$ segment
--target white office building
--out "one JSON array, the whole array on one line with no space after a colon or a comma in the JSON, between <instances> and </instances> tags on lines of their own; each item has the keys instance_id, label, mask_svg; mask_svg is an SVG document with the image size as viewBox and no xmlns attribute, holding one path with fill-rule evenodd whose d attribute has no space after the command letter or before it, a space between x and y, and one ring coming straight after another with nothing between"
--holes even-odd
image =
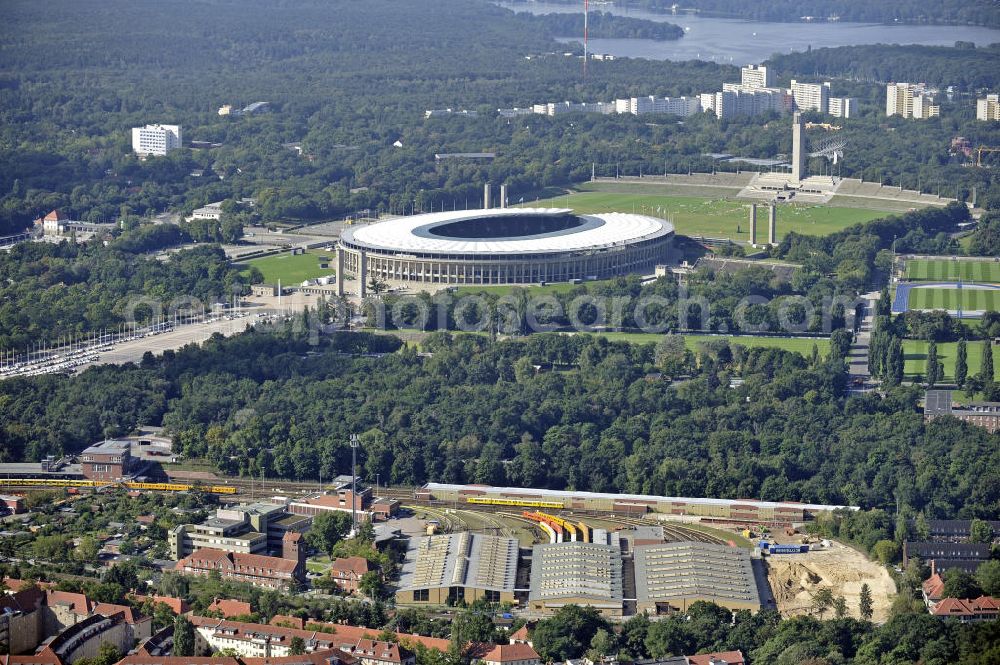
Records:
<instances>
[{"instance_id":1,"label":"white office building","mask_svg":"<svg viewBox=\"0 0 1000 665\"><path fill-rule=\"evenodd\" d=\"M177 125L164 125L156 124L132 129L132 145L134 153L144 156L150 155L162 156L173 150L181 147L182 143L181 127Z\"/></svg>"},{"instance_id":2,"label":"white office building","mask_svg":"<svg viewBox=\"0 0 1000 665\"><path fill-rule=\"evenodd\" d=\"M1000 120L1000 95L996 94L988 94L984 99L977 99L977 119L983 121L996 121Z\"/></svg>"},{"instance_id":3,"label":"white office building","mask_svg":"<svg viewBox=\"0 0 1000 665\"><path fill-rule=\"evenodd\" d=\"M898 115L904 118L912 118L923 119L940 116L940 107L934 104L934 98L930 96L923 84L891 83L887 85L886 108L886 116Z\"/></svg>"},{"instance_id":4,"label":"white office building","mask_svg":"<svg viewBox=\"0 0 1000 665\"><path fill-rule=\"evenodd\" d=\"M850 118L855 116L857 112L857 101L855 98L843 97L830 97L828 101L828 110L829 114L835 117L846 118Z\"/></svg>"},{"instance_id":5,"label":"white office building","mask_svg":"<svg viewBox=\"0 0 1000 665\"><path fill-rule=\"evenodd\" d=\"M766 66L751 64L741 68L741 85L746 88L770 88L774 87L774 78L773 71L769 70Z\"/></svg>"},{"instance_id":6,"label":"white office building","mask_svg":"<svg viewBox=\"0 0 1000 665\"><path fill-rule=\"evenodd\" d=\"M831 86L830 82L826 82L819 84L797 82L794 78L791 82L791 92L795 106L795 110L800 111L817 111L821 113L828 113L829 94Z\"/></svg>"}]
</instances>

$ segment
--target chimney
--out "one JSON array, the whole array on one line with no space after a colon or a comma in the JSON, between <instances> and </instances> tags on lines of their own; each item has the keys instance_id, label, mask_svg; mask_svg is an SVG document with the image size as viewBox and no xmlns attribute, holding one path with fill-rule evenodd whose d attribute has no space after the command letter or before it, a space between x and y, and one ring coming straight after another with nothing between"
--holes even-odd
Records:
<instances>
[{"instance_id":1,"label":"chimney","mask_svg":"<svg viewBox=\"0 0 1000 665\"><path fill-rule=\"evenodd\" d=\"M932 578L936 573L935 559L934 561L934 559L931 559L930 564L931 570L931 574Z\"/></svg>"}]
</instances>

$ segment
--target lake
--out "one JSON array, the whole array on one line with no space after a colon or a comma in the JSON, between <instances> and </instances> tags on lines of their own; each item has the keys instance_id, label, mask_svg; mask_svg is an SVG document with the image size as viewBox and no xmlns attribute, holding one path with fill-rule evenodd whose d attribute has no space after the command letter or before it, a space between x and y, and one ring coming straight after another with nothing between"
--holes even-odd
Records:
<instances>
[{"instance_id":1,"label":"lake","mask_svg":"<svg viewBox=\"0 0 1000 665\"><path fill-rule=\"evenodd\" d=\"M776 52L804 51L815 48L882 43L934 45L952 46L956 41L971 41L980 46L1000 42L1000 30L981 27L961 26L913 25L908 24L892 25L834 22L771 23L678 14L660 14L608 5L591 4L592 10L680 25L686 30L685 36L678 40L664 42L642 39L589 39L589 52L625 57L675 61L698 59L738 65L762 62ZM578 12L580 8L574 6L532 2L515 4L497 3L509 9L537 14ZM582 41L582 37L560 38L563 42Z\"/></svg>"}]
</instances>

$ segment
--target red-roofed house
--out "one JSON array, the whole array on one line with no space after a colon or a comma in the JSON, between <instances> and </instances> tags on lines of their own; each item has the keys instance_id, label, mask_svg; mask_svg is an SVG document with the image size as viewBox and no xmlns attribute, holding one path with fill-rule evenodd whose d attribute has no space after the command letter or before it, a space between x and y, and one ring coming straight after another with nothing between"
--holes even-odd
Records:
<instances>
[{"instance_id":1,"label":"red-roofed house","mask_svg":"<svg viewBox=\"0 0 1000 665\"><path fill-rule=\"evenodd\" d=\"M689 665L745 665L745 660L741 651L722 652L705 654L691 656L687 656Z\"/></svg>"},{"instance_id":2,"label":"red-roofed house","mask_svg":"<svg viewBox=\"0 0 1000 665\"><path fill-rule=\"evenodd\" d=\"M530 646L532 645L527 625L526 624L511 634L509 638L510 644L526 644Z\"/></svg>"},{"instance_id":3,"label":"red-roofed house","mask_svg":"<svg viewBox=\"0 0 1000 665\"><path fill-rule=\"evenodd\" d=\"M983 596L979 598L966 600L951 598L944 598L931 609L931 615L943 618L954 618L964 623L995 620L1000 616L1000 602L995 597Z\"/></svg>"},{"instance_id":4,"label":"red-roofed house","mask_svg":"<svg viewBox=\"0 0 1000 665\"><path fill-rule=\"evenodd\" d=\"M90 616L93 610L93 604L84 594L53 590L46 590L46 604L47 608L45 633L49 635L56 634Z\"/></svg>"},{"instance_id":5,"label":"red-roofed house","mask_svg":"<svg viewBox=\"0 0 1000 665\"><path fill-rule=\"evenodd\" d=\"M25 580L14 578L2 578L3 585L6 585L7 589L13 592L21 591L23 588L29 584L29 580ZM40 589L48 589L52 588L56 585L52 582L36 581L31 582Z\"/></svg>"},{"instance_id":6,"label":"red-roofed house","mask_svg":"<svg viewBox=\"0 0 1000 665\"><path fill-rule=\"evenodd\" d=\"M140 604L150 600L153 604L162 603L168 606L175 615L183 614L190 611L190 607L184 599L169 596L147 595L134 595L130 597Z\"/></svg>"},{"instance_id":7,"label":"red-roofed house","mask_svg":"<svg viewBox=\"0 0 1000 665\"><path fill-rule=\"evenodd\" d=\"M65 231L64 223L70 220L65 214L58 210L52 210L41 219L40 222L42 229L44 235L53 236L60 235ZM36 219L36 224L40 223Z\"/></svg>"},{"instance_id":8,"label":"red-roofed house","mask_svg":"<svg viewBox=\"0 0 1000 665\"><path fill-rule=\"evenodd\" d=\"M132 608L128 606L108 603L99 603L93 607L93 613L108 617L118 613L122 613L127 624L131 626L133 635L135 639L140 641L150 638L152 634L152 617L143 616Z\"/></svg>"},{"instance_id":9,"label":"red-roofed house","mask_svg":"<svg viewBox=\"0 0 1000 665\"><path fill-rule=\"evenodd\" d=\"M179 560L174 570L185 575L207 575L216 570L223 579L249 583L256 586L274 589L289 590L301 581L304 567L302 561L240 552L228 552L211 548L202 548Z\"/></svg>"},{"instance_id":10,"label":"red-roofed house","mask_svg":"<svg viewBox=\"0 0 1000 665\"><path fill-rule=\"evenodd\" d=\"M298 617L277 614L273 616L270 622L270 625L290 627L292 628L303 629L305 628L305 620Z\"/></svg>"},{"instance_id":11,"label":"red-roofed house","mask_svg":"<svg viewBox=\"0 0 1000 665\"><path fill-rule=\"evenodd\" d=\"M943 598L944 586L944 581L939 573L935 572L932 576L922 583L922 593L926 606L931 607Z\"/></svg>"},{"instance_id":12,"label":"red-roofed house","mask_svg":"<svg viewBox=\"0 0 1000 665\"><path fill-rule=\"evenodd\" d=\"M487 665L540 665L540 660L539 656L532 647L527 644L519 643L514 644L500 645L495 646L492 650L483 656L481 662Z\"/></svg>"},{"instance_id":13,"label":"red-roofed house","mask_svg":"<svg viewBox=\"0 0 1000 665\"><path fill-rule=\"evenodd\" d=\"M332 564L330 570L331 576L338 588L349 593L353 593L358 591L361 577L370 570L369 564L368 560L363 557L353 556L355 557L339 558L335 559Z\"/></svg>"},{"instance_id":14,"label":"red-roofed house","mask_svg":"<svg viewBox=\"0 0 1000 665\"><path fill-rule=\"evenodd\" d=\"M213 602L206 610L216 612L220 612L224 618L229 618L239 616L243 616L252 614L252 609L250 603L231 599L220 599L216 598Z\"/></svg>"},{"instance_id":15,"label":"red-roofed house","mask_svg":"<svg viewBox=\"0 0 1000 665\"><path fill-rule=\"evenodd\" d=\"M415 655L394 643L369 639L360 639L351 654L361 660L362 665L415 665Z\"/></svg>"},{"instance_id":16,"label":"red-roofed house","mask_svg":"<svg viewBox=\"0 0 1000 665\"><path fill-rule=\"evenodd\" d=\"M0 653L22 654L33 651L44 638L44 615L43 606L45 597L44 592L34 586L14 593L0 595Z\"/></svg>"}]
</instances>

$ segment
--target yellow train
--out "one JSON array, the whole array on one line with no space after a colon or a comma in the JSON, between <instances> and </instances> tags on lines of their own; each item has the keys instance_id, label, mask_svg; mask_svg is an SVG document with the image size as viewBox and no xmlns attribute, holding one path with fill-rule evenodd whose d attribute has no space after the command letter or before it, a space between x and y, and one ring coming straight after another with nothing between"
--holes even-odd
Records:
<instances>
[{"instance_id":1,"label":"yellow train","mask_svg":"<svg viewBox=\"0 0 1000 665\"><path fill-rule=\"evenodd\" d=\"M96 487L102 487L114 485L136 490L177 492L195 489L215 494L236 494L237 488L228 486L203 486L187 484L171 483L125 482L118 483L110 481L59 479L34 479L0 478L0 486L35 487L45 488Z\"/></svg>"},{"instance_id":2,"label":"yellow train","mask_svg":"<svg viewBox=\"0 0 1000 665\"><path fill-rule=\"evenodd\" d=\"M548 508L556 508L560 509L564 507L563 503L550 501L509 499L482 497L467 497L467 503L471 504L509 506Z\"/></svg>"}]
</instances>

